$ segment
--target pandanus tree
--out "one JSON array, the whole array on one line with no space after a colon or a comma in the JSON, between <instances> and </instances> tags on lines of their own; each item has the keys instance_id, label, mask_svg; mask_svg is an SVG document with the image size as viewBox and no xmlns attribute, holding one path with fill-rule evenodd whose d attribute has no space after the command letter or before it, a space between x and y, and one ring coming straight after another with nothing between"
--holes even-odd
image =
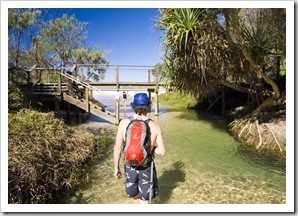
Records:
<instances>
[{"instance_id":1,"label":"pandanus tree","mask_svg":"<svg viewBox=\"0 0 298 216\"><path fill-rule=\"evenodd\" d=\"M164 65L162 74L166 81L167 85L175 88L181 91L188 92L201 98L207 97L213 94L221 85L244 93L252 97L257 97L265 102L257 104L256 114L268 107L275 105L280 96L279 89L272 79L269 78L266 73L261 70L261 67L269 53L276 52L275 44L272 41L272 35L266 34L266 28L261 31L265 24L261 25L256 22L245 22L241 20L240 10L236 9L211 9L189 8L176 8L172 9L162 9L160 18L157 22L158 28L164 30L164 36L163 47L165 51L164 60ZM261 80L263 80L272 87L273 91L269 88L264 87ZM258 21L264 20L264 16L268 19L268 13L263 13L263 18L259 17Z\"/></svg>"},{"instance_id":2,"label":"pandanus tree","mask_svg":"<svg viewBox=\"0 0 298 216\"><path fill-rule=\"evenodd\" d=\"M206 9L200 9L177 8L173 9L165 9L161 11L162 16L158 23L158 27L164 30L165 38L163 45L165 51L163 77L165 77L167 85L200 97L206 97L213 93L218 87L220 82L234 88L240 88L233 84L226 82L226 78L231 71L230 69L234 63L229 52L226 38L223 29L217 24L216 19L217 14Z\"/></svg>"},{"instance_id":3,"label":"pandanus tree","mask_svg":"<svg viewBox=\"0 0 298 216\"><path fill-rule=\"evenodd\" d=\"M257 78L257 81L264 80L264 82L270 86L270 88L262 89L256 93L262 96L266 95L269 96L264 99L253 113L254 114L258 114L264 110L285 102L285 92L281 94L278 86L275 81L266 74L262 69L262 64L264 64L264 59L273 54L281 56L285 59L284 52L285 45L283 45L284 40L277 42L275 40L275 36L280 33L285 36L285 10L281 9L276 10L281 16L280 18L281 22L276 25L280 28L274 29L271 26L273 21L275 14L273 9L264 9L257 11L257 18L256 22L250 24L251 32L239 19L240 9L222 9L225 15L227 26L228 35L234 38L234 41L238 46L246 62L248 62L249 68L248 72L253 76ZM261 82L250 82L249 84L258 84ZM268 18L272 18L271 22Z\"/></svg>"}]
</instances>

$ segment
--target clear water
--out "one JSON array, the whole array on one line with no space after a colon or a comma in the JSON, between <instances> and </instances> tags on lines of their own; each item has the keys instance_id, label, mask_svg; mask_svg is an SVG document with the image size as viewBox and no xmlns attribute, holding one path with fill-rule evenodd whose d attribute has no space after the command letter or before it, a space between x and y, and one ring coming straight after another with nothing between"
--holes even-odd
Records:
<instances>
[{"instance_id":1,"label":"clear water","mask_svg":"<svg viewBox=\"0 0 298 216\"><path fill-rule=\"evenodd\" d=\"M153 120L158 121L162 128L167 150L166 156L162 157L157 155L155 159L159 182L159 194L152 202L156 204L286 204L286 182L285 167L276 162L275 164L270 161L263 161L252 155L247 154L239 148L239 144L227 130L227 126L224 120L209 113L198 113L194 111L177 111L161 107L159 116L154 116L154 108L150 116ZM118 181L113 178L113 152L111 147L108 157L91 167L88 173L89 183L80 187L68 198L63 201L64 203L107 204L127 204L132 202L126 197L124 189L124 178ZM92 127L97 127L103 124L97 117L93 117L85 126ZM121 116L132 116L132 111L128 106L125 114L121 109ZM113 110L113 103L108 100L102 103L109 104L108 109ZM110 129L116 132L117 126L109 125Z\"/></svg>"}]
</instances>

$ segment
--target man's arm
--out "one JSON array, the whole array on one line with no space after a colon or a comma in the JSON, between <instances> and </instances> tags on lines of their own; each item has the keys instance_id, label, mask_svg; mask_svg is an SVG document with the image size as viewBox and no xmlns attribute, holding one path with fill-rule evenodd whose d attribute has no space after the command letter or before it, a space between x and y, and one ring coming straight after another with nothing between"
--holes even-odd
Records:
<instances>
[{"instance_id":1,"label":"man's arm","mask_svg":"<svg viewBox=\"0 0 298 216\"><path fill-rule=\"evenodd\" d=\"M126 128L130 121L128 120L130 119L124 119L120 121L120 124L119 124L114 147L114 175L116 179L120 179L122 176L119 165L120 161L121 154L123 143L125 138Z\"/></svg>"},{"instance_id":2,"label":"man's arm","mask_svg":"<svg viewBox=\"0 0 298 216\"><path fill-rule=\"evenodd\" d=\"M114 147L114 176L116 179L120 179L122 176L119 165L121 155L122 145L124 140L123 135L121 130L122 126L121 121L118 128L117 136L116 134L116 139Z\"/></svg>"},{"instance_id":3,"label":"man's arm","mask_svg":"<svg viewBox=\"0 0 298 216\"><path fill-rule=\"evenodd\" d=\"M166 150L164 141L161 128L160 127L157 123L156 125L157 137L156 139L157 147L156 147L154 152L156 152L154 153L160 155L164 156L166 154Z\"/></svg>"}]
</instances>

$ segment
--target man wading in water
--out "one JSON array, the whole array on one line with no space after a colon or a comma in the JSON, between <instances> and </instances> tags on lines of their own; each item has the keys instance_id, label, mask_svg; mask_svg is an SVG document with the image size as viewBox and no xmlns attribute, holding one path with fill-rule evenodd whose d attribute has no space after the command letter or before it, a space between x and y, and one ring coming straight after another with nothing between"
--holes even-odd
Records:
<instances>
[{"instance_id":1,"label":"man wading in water","mask_svg":"<svg viewBox=\"0 0 298 216\"><path fill-rule=\"evenodd\" d=\"M148 201L155 197L158 193L157 177L153 159L154 154L156 154L164 156L166 152L162 131L158 123L153 121L147 117L147 113L150 112L151 106L147 94L143 93L139 93L134 96L134 101L130 104L135 112L132 120L128 119L123 119L119 125L114 148L114 177L121 180L122 176L119 165L122 150L124 149L125 154L125 158L124 170L126 178L126 192L129 197L133 198L133 204L148 204ZM136 159L128 160L127 152L131 151L128 147L135 145L133 139L138 136L132 133L143 127L143 133L147 124L149 125L148 134L148 156L139 164ZM142 142L147 140L145 138L140 141ZM126 133L131 132L131 136ZM130 125L137 125L137 128L133 126ZM142 137L146 137L142 134ZM154 145L156 142L157 146ZM152 181L152 176L153 178L153 184Z\"/></svg>"}]
</instances>

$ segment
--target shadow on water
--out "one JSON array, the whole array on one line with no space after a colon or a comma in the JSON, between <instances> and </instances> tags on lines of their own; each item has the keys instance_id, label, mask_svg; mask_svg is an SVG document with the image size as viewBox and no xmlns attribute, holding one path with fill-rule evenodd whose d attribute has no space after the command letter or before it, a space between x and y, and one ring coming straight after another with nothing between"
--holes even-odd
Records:
<instances>
[{"instance_id":1,"label":"shadow on water","mask_svg":"<svg viewBox=\"0 0 298 216\"><path fill-rule=\"evenodd\" d=\"M215 113L200 110L188 109L183 109L185 110L180 110L181 114L178 117L178 118L193 121L198 121L209 124L214 128L221 131L228 131L228 121L222 116Z\"/></svg>"},{"instance_id":2,"label":"shadow on water","mask_svg":"<svg viewBox=\"0 0 298 216\"><path fill-rule=\"evenodd\" d=\"M159 190L159 194L154 201L154 203L159 204L163 204L167 203L169 199L170 200L173 190L179 185L177 184L185 181L185 177L186 175L184 170L184 165L185 164L180 161L178 161L172 164L173 168L174 169L167 170L162 172L162 174L158 179Z\"/></svg>"},{"instance_id":3,"label":"shadow on water","mask_svg":"<svg viewBox=\"0 0 298 216\"><path fill-rule=\"evenodd\" d=\"M286 160L284 159L280 156L271 156L275 153L270 153L270 150L266 151L258 151L244 144L240 143L237 147L237 156L241 158L243 158L250 163L256 164L260 166L266 167L271 170L282 173L284 176L286 173Z\"/></svg>"}]
</instances>

